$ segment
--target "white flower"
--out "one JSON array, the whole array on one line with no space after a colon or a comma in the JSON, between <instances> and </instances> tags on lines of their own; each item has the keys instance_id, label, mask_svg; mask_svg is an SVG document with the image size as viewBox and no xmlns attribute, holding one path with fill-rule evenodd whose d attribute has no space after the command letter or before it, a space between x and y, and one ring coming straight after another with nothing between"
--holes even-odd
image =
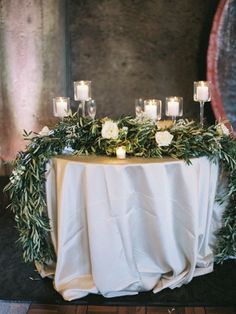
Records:
<instances>
[{"instance_id":1,"label":"white flower","mask_svg":"<svg viewBox=\"0 0 236 314\"><path fill-rule=\"evenodd\" d=\"M13 185L17 182L16 181L14 177L10 177L10 181Z\"/></svg>"},{"instance_id":2,"label":"white flower","mask_svg":"<svg viewBox=\"0 0 236 314\"><path fill-rule=\"evenodd\" d=\"M73 154L74 153L74 149L73 149L69 146L65 146L63 150L63 154Z\"/></svg>"},{"instance_id":3,"label":"white flower","mask_svg":"<svg viewBox=\"0 0 236 314\"><path fill-rule=\"evenodd\" d=\"M159 146L169 146L171 144L173 137L173 136L170 132L166 131L159 131L161 132L156 132L155 137L156 141Z\"/></svg>"},{"instance_id":4,"label":"white flower","mask_svg":"<svg viewBox=\"0 0 236 314\"><path fill-rule=\"evenodd\" d=\"M111 120L107 120L102 126L102 137L108 139L117 139L118 137L119 130L117 124Z\"/></svg>"},{"instance_id":5,"label":"white flower","mask_svg":"<svg viewBox=\"0 0 236 314\"><path fill-rule=\"evenodd\" d=\"M218 134L218 135L222 136L224 135L229 136L230 132L229 129L224 125L226 124L220 123L216 126L216 130Z\"/></svg>"},{"instance_id":6,"label":"white flower","mask_svg":"<svg viewBox=\"0 0 236 314\"><path fill-rule=\"evenodd\" d=\"M26 166L21 165L20 166L12 171L12 175L10 176L10 180L12 184L15 184L21 180L21 176L23 175L26 168L24 167Z\"/></svg>"},{"instance_id":7,"label":"white flower","mask_svg":"<svg viewBox=\"0 0 236 314\"><path fill-rule=\"evenodd\" d=\"M128 132L128 127L125 127L125 126L121 129L125 132Z\"/></svg>"},{"instance_id":8,"label":"white flower","mask_svg":"<svg viewBox=\"0 0 236 314\"><path fill-rule=\"evenodd\" d=\"M50 134L50 129L46 126L44 126L40 132L38 134L40 137L47 136Z\"/></svg>"}]
</instances>

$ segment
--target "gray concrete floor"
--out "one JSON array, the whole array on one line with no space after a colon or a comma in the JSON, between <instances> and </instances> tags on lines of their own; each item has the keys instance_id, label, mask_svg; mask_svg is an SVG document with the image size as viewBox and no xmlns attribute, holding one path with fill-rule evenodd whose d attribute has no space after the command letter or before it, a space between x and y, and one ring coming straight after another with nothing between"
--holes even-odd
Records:
<instances>
[{"instance_id":1,"label":"gray concrete floor","mask_svg":"<svg viewBox=\"0 0 236 314\"><path fill-rule=\"evenodd\" d=\"M26 314L30 306L30 304L26 303L16 303L10 302L12 303L6 302L0 302L0 313L3 314Z\"/></svg>"}]
</instances>

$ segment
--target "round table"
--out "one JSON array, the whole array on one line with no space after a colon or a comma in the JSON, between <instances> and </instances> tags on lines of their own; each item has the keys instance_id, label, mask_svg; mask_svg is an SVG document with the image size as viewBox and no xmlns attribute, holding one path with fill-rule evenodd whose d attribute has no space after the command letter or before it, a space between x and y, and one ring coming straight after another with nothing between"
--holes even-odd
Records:
<instances>
[{"instance_id":1,"label":"round table","mask_svg":"<svg viewBox=\"0 0 236 314\"><path fill-rule=\"evenodd\" d=\"M195 276L210 273L213 269L213 249L215 240L214 233L218 227L223 208L215 202L219 172L218 164L210 162L206 157L191 159L191 165L187 165L183 160L130 158L124 160L108 157L89 156L85 157L59 156L53 159L48 166L46 187L48 212L52 227L51 235L57 258L56 264L39 269L42 275L54 274L54 287L67 301L83 297L89 293L99 293L107 297L137 294L138 292L151 290L155 293L167 287L174 288L187 283Z\"/></svg>"}]
</instances>

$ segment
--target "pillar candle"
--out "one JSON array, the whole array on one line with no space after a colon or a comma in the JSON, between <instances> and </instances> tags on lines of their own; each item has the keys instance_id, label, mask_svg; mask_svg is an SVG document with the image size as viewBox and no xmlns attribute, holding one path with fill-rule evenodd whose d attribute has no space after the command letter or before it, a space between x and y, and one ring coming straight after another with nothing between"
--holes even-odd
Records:
<instances>
[{"instance_id":1,"label":"pillar candle","mask_svg":"<svg viewBox=\"0 0 236 314\"><path fill-rule=\"evenodd\" d=\"M150 118L151 119L156 120L157 118L157 104L153 103L147 103L149 104L145 104L145 108L144 109L146 117Z\"/></svg>"},{"instance_id":2,"label":"pillar candle","mask_svg":"<svg viewBox=\"0 0 236 314\"><path fill-rule=\"evenodd\" d=\"M209 97L209 90L208 86L197 86L196 91L196 95L197 101L204 101L202 102L208 101Z\"/></svg>"},{"instance_id":3,"label":"pillar candle","mask_svg":"<svg viewBox=\"0 0 236 314\"><path fill-rule=\"evenodd\" d=\"M85 84L81 84L77 85L77 99L83 101L88 100L89 98L89 86Z\"/></svg>"},{"instance_id":4,"label":"pillar candle","mask_svg":"<svg viewBox=\"0 0 236 314\"><path fill-rule=\"evenodd\" d=\"M67 112L68 108L67 101L62 99L56 99L55 106L55 116L58 117L63 117L67 115L66 110Z\"/></svg>"},{"instance_id":5,"label":"pillar candle","mask_svg":"<svg viewBox=\"0 0 236 314\"><path fill-rule=\"evenodd\" d=\"M172 100L167 103L168 107L167 114L169 116L173 116L175 117L179 115L179 102L177 101Z\"/></svg>"}]
</instances>

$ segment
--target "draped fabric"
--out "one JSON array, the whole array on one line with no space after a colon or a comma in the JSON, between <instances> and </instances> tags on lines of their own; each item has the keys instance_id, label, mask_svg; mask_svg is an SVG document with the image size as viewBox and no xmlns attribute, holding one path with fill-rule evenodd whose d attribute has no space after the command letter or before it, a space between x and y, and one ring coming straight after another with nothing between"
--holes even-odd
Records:
<instances>
[{"instance_id":1,"label":"draped fabric","mask_svg":"<svg viewBox=\"0 0 236 314\"><path fill-rule=\"evenodd\" d=\"M214 233L218 227L223 208L216 204L215 200L219 170L218 164L211 163L206 157L191 159L191 166L180 160L163 160L134 158L122 160L104 157L71 157L65 158L57 157L48 165L47 180L47 194L48 212L52 226L52 239L57 259L53 272L55 289L67 300L80 298L90 293L99 293L106 297L111 297L136 294L140 291L151 290L155 293L167 287L174 288L187 283L195 276L206 274L213 270L213 248L215 240ZM41 269L41 275L49 275L49 269Z\"/></svg>"}]
</instances>

